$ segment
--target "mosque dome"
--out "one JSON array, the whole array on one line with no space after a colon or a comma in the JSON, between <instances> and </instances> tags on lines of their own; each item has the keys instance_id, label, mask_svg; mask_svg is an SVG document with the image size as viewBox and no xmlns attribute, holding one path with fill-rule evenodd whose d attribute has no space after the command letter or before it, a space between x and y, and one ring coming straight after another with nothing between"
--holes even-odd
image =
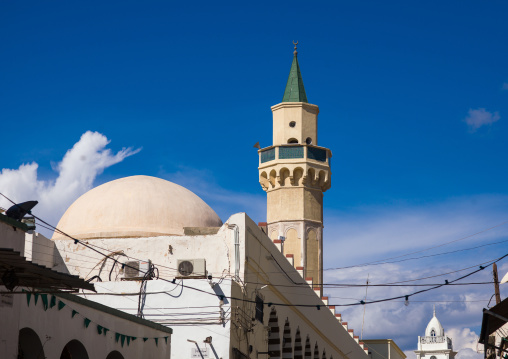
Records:
<instances>
[{"instance_id":1,"label":"mosque dome","mask_svg":"<svg viewBox=\"0 0 508 359\"><path fill-rule=\"evenodd\" d=\"M427 326L425 333L425 336L444 336L444 330L441 324L437 318L434 309L434 313L433 318L432 318Z\"/></svg>"},{"instance_id":2,"label":"mosque dome","mask_svg":"<svg viewBox=\"0 0 508 359\"><path fill-rule=\"evenodd\" d=\"M221 227L222 222L216 213L198 196L184 187L162 179L148 176L133 176L115 180L99 186L89 191L77 199L67 210L59 221L57 228L66 233L78 239L149 237L167 235L184 235L184 227ZM63 239L68 238L55 232L52 239Z\"/></svg>"}]
</instances>

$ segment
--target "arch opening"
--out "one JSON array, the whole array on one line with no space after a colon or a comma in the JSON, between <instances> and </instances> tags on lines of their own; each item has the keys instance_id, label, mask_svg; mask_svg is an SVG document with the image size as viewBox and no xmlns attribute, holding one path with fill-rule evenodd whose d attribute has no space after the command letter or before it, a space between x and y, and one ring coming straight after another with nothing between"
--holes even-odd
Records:
<instances>
[{"instance_id":1,"label":"arch opening","mask_svg":"<svg viewBox=\"0 0 508 359\"><path fill-rule=\"evenodd\" d=\"M18 345L18 358L33 359L44 359L45 357L42 343L39 337L35 331L30 328L26 327L19 330Z\"/></svg>"},{"instance_id":2,"label":"arch opening","mask_svg":"<svg viewBox=\"0 0 508 359\"><path fill-rule=\"evenodd\" d=\"M319 348L317 342L316 343L314 349L314 359L320 359L319 356Z\"/></svg>"},{"instance_id":3,"label":"arch opening","mask_svg":"<svg viewBox=\"0 0 508 359\"><path fill-rule=\"evenodd\" d=\"M297 328L296 335L295 335L294 354L294 359L303 359L302 342L299 328Z\"/></svg>"},{"instance_id":4,"label":"arch opening","mask_svg":"<svg viewBox=\"0 0 508 359\"><path fill-rule=\"evenodd\" d=\"M303 184L302 181L304 171L302 168L298 167L294 169L293 174L293 182L294 186L299 186Z\"/></svg>"},{"instance_id":5,"label":"arch opening","mask_svg":"<svg viewBox=\"0 0 508 359\"><path fill-rule=\"evenodd\" d=\"M287 318L284 327L283 335L282 348L282 358L285 359L292 359L293 357L292 355L293 353L291 335L291 330L290 325L288 320Z\"/></svg>"},{"instance_id":6,"label":"arch opening","mask_svg":"<svg viewBox=\"0 0 508 359\"><path fill-rule=\"evenodd\" d=\"M270 358L281 359L280 340L280 331L277 314L275 308L273 308L270 313L268 325L269 329L268 342L268 350Z\"/></svg>"},{"instance_id":7,"label":"arch opening","mask_svg":"<svg viewBox=\"0 0 508 359\"><path fill-rule=\"evenodd\" d=\"M83 344L79 341L74 339L68 342L63 349L61 354L60 359L89 359L88 353L87 352Z\"/></svg>"},{"instance_id":8,"label":"arch opening","mask_svg":"<svg viewBox=\"0 0 508 359\"><path fill-rule=\"evenodd\" d=\"M107 359L124 359L124 356L117 351L113 351L111 352L110 352L106 358Z\"/></svg>"},{"instance_id":9,"label":"arch opening","mask_svg":"<svg viewBox=\"0 0 508 359\"><path fill-rule=\"evenodd\" d=\"M280 171L280 182L281 186L291 186L291 179L290 172L288 168L282 168Z\"/></svg>"},{"instance_id":10,"label":"arch opening","mask_svg":"<svg viewBox=\"0 0 508 359\"><path fill-rule=\"evenodd\" d=\"M309 337L307 335L305 346L305 359L312 359L312 353L310 341Z\"/></svg>"}]
</instances>

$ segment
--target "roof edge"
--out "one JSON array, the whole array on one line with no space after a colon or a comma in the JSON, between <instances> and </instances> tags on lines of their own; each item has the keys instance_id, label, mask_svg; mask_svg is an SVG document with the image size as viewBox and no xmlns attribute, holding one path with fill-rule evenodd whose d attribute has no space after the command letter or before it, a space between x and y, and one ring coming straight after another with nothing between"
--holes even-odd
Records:
<instances>
[{"instance_id":1,"label":"roof edge","mask_svg":"<svg viewBox=\"0 0 508 359\"><path fill-rule=\"evenodd\" d=\"M156 330L162 331L171 334L173 333L173 329L153 322L145 319L140 318L114 308L109 307L99 303L74 295L62 293L58 293L54 295L63 299L69 300L76 303L113 315L126 320L149 327Z\"/></svg>"}]
</instances>

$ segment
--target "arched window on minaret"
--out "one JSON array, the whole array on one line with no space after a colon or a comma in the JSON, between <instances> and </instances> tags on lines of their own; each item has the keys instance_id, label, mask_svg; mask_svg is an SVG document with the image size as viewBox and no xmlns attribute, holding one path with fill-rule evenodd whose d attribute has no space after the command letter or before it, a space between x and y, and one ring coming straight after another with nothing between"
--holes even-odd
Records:
<instances>
[{"instance_id":1,"label":"arched window on minaret","mask_svg":"<svg viewBox=\"0 0 508 359\"><path fill-rule=\"evenodd\" d=\"M436 335L436 333L434 329L432 329L430 335L433 337L437 336Z\"/></svg>"}]
</instances>

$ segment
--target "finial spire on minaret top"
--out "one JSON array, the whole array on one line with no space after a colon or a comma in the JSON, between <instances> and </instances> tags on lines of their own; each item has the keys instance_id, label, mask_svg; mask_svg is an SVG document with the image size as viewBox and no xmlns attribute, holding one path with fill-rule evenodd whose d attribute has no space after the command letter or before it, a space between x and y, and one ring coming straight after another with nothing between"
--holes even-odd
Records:
<instances>
[{"instance_id":1,"label":"finial spire on minaret top","mask_svg":"<svg viewBox=\"0 0 508 359\"><path fill-rule=\"evenodd\" d=\"M299 66L297 56L297 49L298 41L293 41L294 47L294 55L287 83L282 102L303 102L308 103Z\"/></svg>"},{"instance_id":2,"label":"finial spire on minaret top","mask_svg":"<svg viewBox=\"0 0 508 359\"><path fill-rule=\"evenodd\" d=\"M433 306L433 316L436 317L435 303Z\"/></svg>"}]
</instances>

